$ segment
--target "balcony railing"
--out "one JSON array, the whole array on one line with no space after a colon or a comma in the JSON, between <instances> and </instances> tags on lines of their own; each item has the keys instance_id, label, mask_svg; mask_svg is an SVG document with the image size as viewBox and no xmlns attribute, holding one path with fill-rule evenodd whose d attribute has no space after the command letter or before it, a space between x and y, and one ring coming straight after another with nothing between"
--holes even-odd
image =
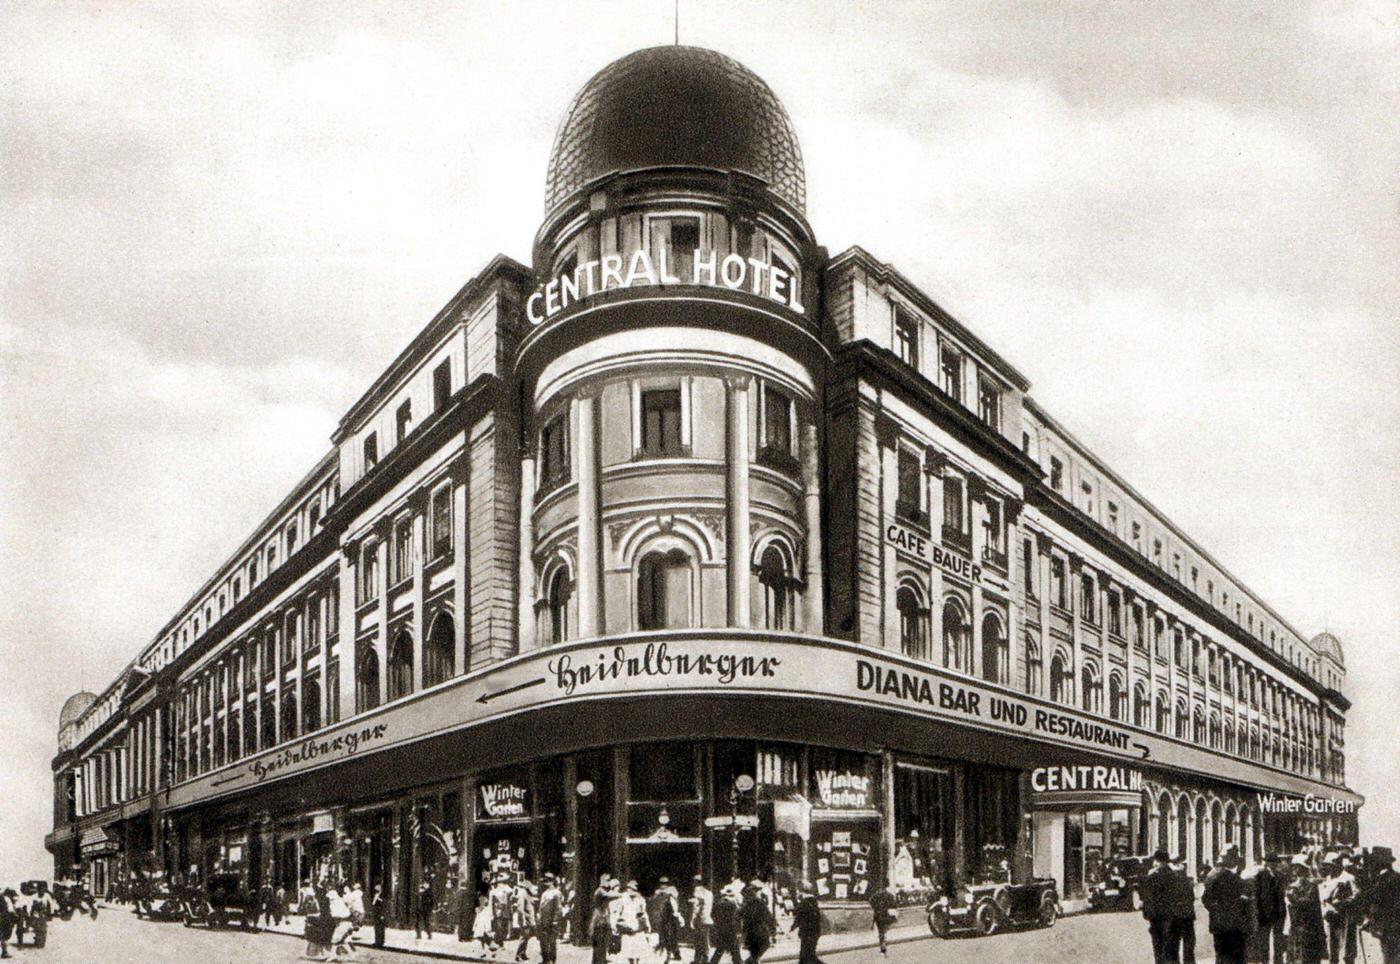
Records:
<instances>
[{"instance_id":1,"label":"balcony railing","mask_svg":"<svg viewBox=\"0 0 1400 964\"><path fill-rule=\"evenodd\" d=\"M970 534L945 525L942 530L942 538L945 543L970 554L971 550L971 539Z\"/></svg>"},{"instance_id":2,"label":"balcony railing","mask_svg":"<svg viewBox=\"0 0 1400 964\"><path fill-rule=\"evenodd\" d=\"M988 545L983 547L982 556L982 562L986 565L1005 573L1008 566L1008 556L1005 550Z\"/></svg>"}]
</instances>

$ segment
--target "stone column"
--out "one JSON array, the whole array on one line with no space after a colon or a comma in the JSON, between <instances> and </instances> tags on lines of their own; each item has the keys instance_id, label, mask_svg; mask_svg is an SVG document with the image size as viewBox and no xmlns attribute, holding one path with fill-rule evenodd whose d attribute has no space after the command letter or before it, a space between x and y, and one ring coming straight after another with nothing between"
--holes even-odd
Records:
<instances>
[{"instance_id":1,"label":"stone column","mask_svg":"<svg viewBox=\"0 0 1400 964\"><path fill-rule=\"evenodd\" d=\"M1035 536L1035 545L1039 570L1039 582L1041 595L1040 622L1041 673L1040 692L1044 698L1049 699L1051 695L1051 670L1054 641L1050 631L1052 598L1051 587L1051 543L1047 535L1037 532Z\"/></svg>"},{"instance_id":2,"label":"stone column","mask_svg":"<svg viewBox=\"0 0 1400 964\"><path fill-rule=\"evenodd\" d=\"M881 580L882 647L899 650L900 646L900 617L896 606L897 586L897 552L885 534L897 515L898 483L898 448L899 428L895 420L878 413L874 422L881 462L880 480L881 530L879 537L881 544Z\"/></svg>"},{"instance_id":3,"label":"stone column","mask_svg":"<svg viewBox=\"0 0 1400 964\"><path fill-rule=\"evenodd\" d=\"M726 395L726 444L728 516L727 529L728 625L732 627L748 627L751 623L750 600L751 540L750 525L749 444L749 377L741 375L727 375L725 379Z\"/></svg>"},{"instance_id":4,"label":"stone column","mask_svg":"<svg viewBox=\"0 0 1400 964\"><path fill-rule=\"evenodd\" d=\"M519 546L518 651L523 652L538 646L535 615L535 603L538 593L534 557L533 507L537 483L535 458L529 454L531 448L527 443L521 465L519 522Z\"/></svg>"},{"instance_id":5,"label":"stone column","mask_svg":"<svg viewBox=\"0 0 1400 964\"><path fill-rule=\"evenodd\" d=\"M804 615L801 629L810 634L824 634L824 588L823 545L821 521L821 489L819 441L815 418L802 426L801 450L804 491L804 519L806 530L804 581Z\"/></svg>"},{"instance_id":6,"label":"stone column","mask_svg":"<svg viewBox=\"0 0 1400 964\"><path fill-rule=\"evenodd\" d=\"M451 524L453 543L452 555L454 632L454 674L465 674L470 668L470 602L471 596L470 573L470 556L467 491L469 468L465 452L459 459L459 469L455 473L451 484L452 512Z\"/></svg>"},{"instance_id":7,"label":"stone column","mask_svg":"<svg viewBox=\"0 0 1400 964\"><path fill-rule=\"evenodd\" d=\"M884 878L886 885L893 887L893 867L895 852L895 785L896 768L893 754L889 749L881 750L882 777L880 798L882 821L882 843L881 848L885 857Z\"/></svg>"},{"instance_id":8,"label":"stone column","mask_svg":"<svg viewBox=\"0 0 1400 964\"><path fill-rule=\"evenodd\" d=\"M930 445L924 452L924 465L931 543L935 545L941 544L941 538L944 508L943 475L948 461L942 453ZM930 653L940 652L943 636L943 570L929 558L929 622Z\"/></svg>"},{"instance_id":9,"label":"stone column","mask_svg":"<svg viewBox=\"0 0 1400 964\"><path fill-rule=\"evenodd\" d=\"M339 670L339 689L337 695L339 710L338 717L343 720L353 716L356 710L355 697L355 683L358 670L356 648L357 629L355 588L357 567L357 545L345 542L341 547L339 574L338 654ZM261 682L257 690L261 695Z\"/></svg>"},{"instance_id":10,"label":"stone column","mask_svg":"<svg viewBox=\"0 0 1400 964\"><path fill-rule=\"evenodd\" d=\"M424 598L426 593L424 570L426 551L425 529L427 509L426 492L418 491L410 498L411 517L411 563L413 579L411 594L411 616L413 628L413 688L416 693L424 687L424 652L426 639L429 628L426 622Z\"/></svg>"},{"instance_id":11,"label":"stone column","mask_svg":"<svg viewBox=\"0 0 1400 964\"><path fill-rule=\"evenodd\" d=\"M377 528L377 543L375 547L378 574L377 629L374 644L378 659L379 671L379 693L378 698L381 705L387 701L387 684L389 673L388 661L389 633L389 549L393 534L392 528L382 522Z\"/></svg>"},{"instance_id":12,"label":"stone column","mask_svg":"<svg viewBox=\"0 0 1400 964\"><path fill-rule=\"evenodd\" d=\"M597 398L593 392L580 392L573 402L577 444L574 451L578 509L578 573L577 602L579 634L582 638L597 637L604 627L601 581L600 486L597 442Z\"/></svg>"}]
</instances>

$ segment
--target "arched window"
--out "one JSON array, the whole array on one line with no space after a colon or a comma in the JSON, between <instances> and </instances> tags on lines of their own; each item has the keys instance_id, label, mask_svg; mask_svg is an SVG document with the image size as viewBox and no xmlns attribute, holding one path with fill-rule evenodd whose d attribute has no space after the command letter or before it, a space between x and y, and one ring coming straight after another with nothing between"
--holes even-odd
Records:
<instances>
[{"instance_id":1,"label":"arched window","mask_svg":"<svg viewBox=\"0 0 1400 964\"><path fill-rule=\"evenodd\" d=\"M1176 665L1184 668L1186 656L1184 634L1180 629L1176 629L1173 635L1173 660Z\"/></svg>"},{"instance_id":2,"label":"arched window","mask_svg":"<svg viewBox=\"0 0 1400 964\"><path fill-rule=\"evenodd\" d=\"M793 612L794 580L784 553L778 546L770 544L762 554L757 571L758 584L762 592L759 596L762 606L762 625L769 630L793 630Z\"/></svg>"},{"instance_id":3,"label":"arched window","mask_svg":"<svg viewBox=\"0 0 1400 964\"><path fill-rule=\"evenodd\" d=\"M1026 683L1026 692L1031 695L1039 695L1041 688L1041 681L1043 665L1039 644L1032 632L1026 632L1026 666L1027 670Z\"/></svg>"},{"instance_id":4,"label":"arched window","mask_svg":"<svg viewBox=\"0 0 1400 964\"><path fill-rule=\"evenodd\" d=\"M1207 738L1207 728L1204 713L1198 706L1195 711L1193 718L1192 733L1192 740L1198 745L1205 745Z\"/></svg>"},{"instance_id":5,"label":"arched window","mask_svg":"<svg viewBox=\"0 0 1400 964\"><path fill-rule=\"evenodd\" d=\"M455 670L455 624L453 618L446 613L442 613L433 621L431 633L425 643L423 655L424 666L423 670L425 687L437 685L452 677Z\"/></svg>"},{"instance_id":6,"label":"arched window","mask_svg":"<svg viewBox=\"0 0 1400 964\"><path fill-rule=\"evenodd\" d=\"M1081 705L1088 712L1101 713L1103 708L1102 703L1103 694L1102 689L1102 681L1095 667L1091 664L1086 664L1081 673Z\"/></svg>"},{"instance_id":7,"label":"arched window","mask_svg":"<svg viewBox=\"0 0 1400 964\"><path fill-rule=\"evenodd\" d=\"M1224 748L1225 752L1233 754L1236 750L1235 743L1235 735L1234 726L1228 718L1224 721L1223 730Z\"/></svg>"},{"instance_id":8,"label":"arched window","mask_svg":"<svg viewBox=\"0 0 1400 964\"><path fill-rule=\"evenodd\" d=\"M411 636L406 632L401 632L395 637L388 654L387 698L393 700L409 694L413 691L413 644Z\"/></svg>"},{"instance_id":9,"label":"arched window","mask_svg":"<svg viewBox=\"0 0 1400 964\"><path fill-rule=\"evenodd\" d=\"M1110 675L1109 686L1109 698L1108 702L1109 714L1113 719L1127 721L1127 692L1119 675L1115 673Z\"/></svg>"},{"instance_id":10,"label":"arched window","mask_svg":"<svg viewBox=\"0 0 1400 964\"><path fill-rule=\"evenodd\" d=\"M1063 657L1060 653L1056 653L1052 659L1051 666L1051 699L1056 702L1063 703L1068 703L1071 699L1072 674Z\"/></svg>"},{"instance_id":11,"label":"arched window","mask_svg":"<svg viewBox=\"0 0 1400 964\"><path fill-rule=\"evenodd\" d=\"M1133 704L1133 721L1134 725L1145 728L1149 726L1150 705L1144 685L1139 684L1134 687Z\"/></svg>"},{"instance_id":12,"label":"arched window","mask_svg":"<svg viewBox=\"0 0 1400 964\"><path fill-rule=\"evenodd\" d=\"M546 606L548 617L548 636L546 643L551 644L563 642L573 635L570 619L570 607L574 591L574 584L567 569L561 565L550 577L546 590Z\"/></svg>"},{"instance_id":13,"label":"arched window","mask_svg":"<svg viewBox=\"0 0 1400 964\"><path fill-rule=\"evenodd\" d=\"M1175 708L1175 721L1174 734L1178 739L1188 739L1189 718L1184 701L1178 701Z\"/></svg>"},{"instance_id":14,"label":"arched window","mask_svg":"<svg viewBox=\"0 0 1400 964\"><path fill-rule=\"evenodd\" d=\"M1171 715L1167 698L1163 693L1159 692L1156 699L1156 722L1155 729L1162 734L1166 734L1170 731L1171 723Z\"/></svg>"},{"instance_id":15,"label":"arched window","mask_svg":"<svg viewBox=\"0 0 1400 964\"><path fill-rule=\"evenodd\" d=\"M356 666L356 710L360 712L377 707L379 702L380 667L377 653L372 645L366 645Z\"/></svg>"},{"instance_id":16,"label":"arched window","mask_svg":"<svg viewBox=\"0 0 1400 964\"><path fill-rule=\"evenodd\" d=\"M951 598L944 602L943 613L943 664L947 668L965 672L970 670L970 627L962 606L956 599Z\"/></svg>"},{"instance_id":17,"label":"arched window","mask_svg":"<svg viewBox=\"0 0 1400 964\"><path fill-rule=\"evenodd\" d=\"M691 574L689 557L680 548L664 552L654 550L643 557L638 567L637 608L638 629L655 630L673 628L685 628L691 626Z\"/></svg>"},{"instance_id":18,"label":"arched window","mask_svg":"<svg viewBox=\"0 0 1400 964\"><path fill-rule=\"evenodd\" d=\"M929 611L923 602L920 590L912 583L905 583L898 588L896 596L896 608L900 617L900 633L901 651L906 655L922 659L929 659L928 628L928 619Z\"/></svg>"},{"instance_id":19,"label":"arched window","mask_svg":"<svg viewBox=\"0 0 1400 964\"><path fill-rule=\"evenodd\" d=\"M318 678L308 678L303 685L303 720L302 729L303 733L310 733L320 728L321 724L320 704L321 700L321 688Z\"/></svg>"},{"instance_id":20,"label":"arched window","mask_svg":"<svg viewBox=\"0 0 1400 964\"><path fill-rule=\"evenodd\" d=\"M1009 680L1010 666L1008 641L1000 618L994 613L989 612L983 616L981 649L983 677L989 681L1006 684Z\"/></svg>"},{"instance_id":21,"label":"arched window","mask_svg":"<svg viewBox=\"0 0 1400 964\"><path fill-rule=\"evenodd\" d=\"M1217 714L1212 713L1209 722L1209 745L1213 748L1219 748L1221 739L1221 721Z\"/></svg>"}]
</instances>

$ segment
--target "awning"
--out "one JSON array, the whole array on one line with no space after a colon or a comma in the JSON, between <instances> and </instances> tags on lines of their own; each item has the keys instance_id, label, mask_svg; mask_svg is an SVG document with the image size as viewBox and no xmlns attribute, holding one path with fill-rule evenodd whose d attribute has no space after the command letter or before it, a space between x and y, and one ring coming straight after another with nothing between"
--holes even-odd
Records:
<instances>
[{"instance_id":1,"label":"awning","mask_svg":"<svg viewBox=\"0 0 1400 964\"><path fill-rule=\"evenodd\" d=\"M90 855L117 851L120 847L119 842L108 836L105 827L93 827L84 831L80 841L81 852L85 855Z\"/></svg>"}]
</instances>

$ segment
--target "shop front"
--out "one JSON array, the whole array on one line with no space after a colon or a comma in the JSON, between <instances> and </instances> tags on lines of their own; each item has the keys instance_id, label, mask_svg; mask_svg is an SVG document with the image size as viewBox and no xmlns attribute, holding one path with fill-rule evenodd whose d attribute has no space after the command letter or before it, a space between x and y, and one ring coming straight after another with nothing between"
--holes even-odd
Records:
<instances>
[{"instance_id":1,"label":"shop front","mask_svg":"<svg viewBox=\"0 0 1400 964\"><path fill-rule=\"evenodd\" d=\"M90 827L81 836L79 849L85 884L96 897L106 897L111 887L119 878L121 851L120 841L114 833L115 828L110 826Z\"/></svg>"},{"instance_id":2,"label":"shop front","mask_svg":"<svg viewBox=\"0 0 1400 964\"><path fill-rule=\"evenodd\" d=\"M1033 873L1038 877L1054 877L1064 901L1085 899L1089 888L1103 879L1106 861L1139 853L1145 845L1142 824L1144 783L1141 772L1127 767L1083 765L1044 766L1033 770L1030 777L1030 808Z\"/></svg>"}]
</instances>

